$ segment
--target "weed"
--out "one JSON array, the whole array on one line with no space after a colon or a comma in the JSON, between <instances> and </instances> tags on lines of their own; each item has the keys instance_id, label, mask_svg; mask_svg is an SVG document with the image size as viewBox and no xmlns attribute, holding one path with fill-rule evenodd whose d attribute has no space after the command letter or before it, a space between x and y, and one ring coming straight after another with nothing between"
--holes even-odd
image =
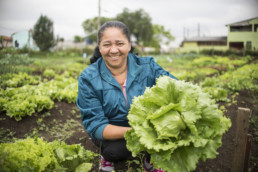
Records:
<instances>
[{"instance_id":1,"label":"weed","mask_svg":"<svg viewBox=\"0 0 258 172\"><path fill-rule=\"evenodd\" d=\"M2 118L0 118L0 121L3 121L7 119L4 117Z\"/></svg>"},{"instance_id":2,"label":"weed","mask_svg":"<svg viewBox=\"0 0 258 172\"><path fill-rule=\"evenodd\" d=\"M59 110L60 115L63 116L63 111L61 110Z\"/></svg>"},{"instance_id":3,"label":"weed","mask_svg":"<svg viewBox=\"0 0 258 172\"><path fill-rule=\"evenodd\" d=\"M15 139L14 137L15 133L16 132L14 132L9 129L0 128L0 143L3 143L10 142Z\"/></svg>"},{"instance_id":4,"label":"weed","mask_svg":"<svg viewBox=\"0 0 258 172\"><path fill-rule=\"evenodd\" d=\"M49 117L51 116L51 113L49 112L44 112L46 113L42 114L42 118Z\"/></svg>"},{"instance_id":5,"label":"weed","mask_svg":"<svg viewBox=\"0 0 258 172\"><path fill-rule=\"evenodd\" d=\"M43 120L44 119L40 118L37 120L37 124L40 125L41 125L41 124Z\"/></svg>"},{"instance_id":6,"label":"weed","mask_svg":"<svg viewBox=\"0 0 258 172\"><path fill-rule=\"evenodd\" d=\"M227 111L225 107L226 106L220 106L220 110L224 113Z\"/></svg>"}]
</instances>

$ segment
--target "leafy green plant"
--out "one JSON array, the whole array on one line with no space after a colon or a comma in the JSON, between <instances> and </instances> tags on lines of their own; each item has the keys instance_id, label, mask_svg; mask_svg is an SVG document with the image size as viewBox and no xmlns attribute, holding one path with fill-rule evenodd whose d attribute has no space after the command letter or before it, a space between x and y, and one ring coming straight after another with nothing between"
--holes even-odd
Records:
<instances>
[{"instance_id":1,"label":"leafy green plant","mask_svg":"<svg viewBox=\"0 0 258 172\"><path fill-rule=\"evenodd\" d=\"M204 66L208 67L208 66L212 67L212 66L214 67L230 69L234 69L235 66L240 66L246 64L248 62L247 59L240 59L242 60L236 59L230 59L226 57L217 57L205 56L203 57L202 57L194 59L193 64L199 67L203 67Z\"/></svg>"},{"instance_id":2,"label":"leafy green plant","mask_svg":"<svg viewBox=\"0 0 258 172\"><path fill-rule=\"evenodd\" d=\"M4 143L0 144L0 171L54 171L80 171L84 166L84 171L89 171L92 165L91 161L98 155L90 151L84 149L81 145L75 144L71 145L67 145L66 143L58 141L57 140L49 143L39 138L34 139L28 138L24 140L19 140L15 142L11 143Z\"/></svg>"},{"instance_id":3,"label":"leafy green plant","mask_svg":"<svg viewBox=\"0 0 258 172\"><path fill-rule=\"evenodd\" d=\"M0 96L0 111L6 111L7 116L14 117L18 121L22 119L22 117L29 115L30 116L36 112L40 112L44 109L52 109L54 104L54 100L62 101L66 101L69 103L75 103L76 101L78 86L77 80L70 77L68 78L60 76L48 82L41 83L38 85L25 85L21 87L15 88L8 88L5 90L1 89Z\"/></svg>"},{"instance_id":4,"label":"leafy green plant","mask_svg":"<svg viewBox=\"0 0 258 172\"><path fill-rule=\"evenodd\" d=\"M50 69L46 69L43 74L44 77L51 78L55 77L56 74L54 70Z\"/></svg>"},{"instance_id":5,"label":"leafy green plant","mask_svg":"<svg viewBox=\"0 0 258 172\"><path fill-rule=\"evenodd\" d=\"M33 76L29 75L26 73L21 73L21 72L18 74L14 74L11 79L10 79L5 82L7 87L16 87L26 85L35 85L40 83L41 77L37 76Z\"/></svg>"},{"instance_id":6,"label":"leafy green plant","mask_svg":"<svg viewBox=\"0 0 258 172\"><path fill-rule=\"evenodd\" d=\"M213 159L218 154L216 150L222 145L222 136L228 129L231 125L231 121L222 114L214 100L198 86L182 81L178 81L166 76L158 78L155 86L151 88L147 88L143 95L134 98L128 115L129 123L132 129L126 133L125 137L127 141L127 147L132 153L134 157L142 151L148 152L151 156L151 161L154 165L154 167L162 168L166 171L181 171L181 172L194 170L200 158L204 161L208 158Z\"/></svg>"},{"instance_id":7,"label":"leafy green plant","mask_svg":"<svg viewBox=\"0 0 258 172\"><path fill-rule=\"evenodd\" d=\"M44 119L40 118L37 120L37 124L40 125L41 125L43 120Z\"/></svg>"},{"instance_id":8,"label":"leafy green plant","mask_svg":"<svg viewBox=\"0 0 258 172\"><path fill-rule=\"evenodd\" d=\"M29 54L11 54L5 53L7 54L1 54L0 52L0 74L14 73L23 72L30 72L34 71L30 68L28 68L29 65L34 63L34 59L31 58L27 55ZM1 57L2 56L4 57Z\"/></svg>"},{"instance_id":9,"label":"leafy green plant","mask_svg":"<svg viewBox=\"0 0 258 172\"><path fill-rule=\"evenodd\" d=\"M181 80L189 81L193 81L198 82L204 79L205 78L207 77L205 76L212 75L217 75L218 73L219 72L215 69L209 68L198 68L194 69L194 68L190 70L184 70L177 72L176 71L176 76Z\"/></svg>"},{"instance_id":10,"label":"leafy green plant","mask_svg":"<svg viewBox=\"0 0 258 172\"><path fill-rule=\"evenodd\" d=\"M3 102L2 106L2 109L7 112L6 113L7 116L13 117L18 121L22 119L22 117L27 116L27 115L31 116L33 113L42 111L44 109L50 109L52 108L54 103L49 97L42 95L37 95L33 94L33 90L29 88L33 88L33 86L23 86L25 87L7 89L4 94L6 96L1 99L5 101Z\"/></svg>"},{"instance_id":11,"label":"leafy green plant","mask_svg":"<svg viewBox=\"0 0 258 172\"><path fill-rule=\"evenodd\" d=\"M228 94L228 89L227 91L224 87L223 89L223 84L221 80L217 77L206 77L204 81L199 84L203 89L203 91L209 93L212 97L213 98L217 101L223 101L228 102L231 101L227 98Z\"/></svg>"},{"instance_id":12,"label":"leafy green plant","mask_svg":"<svg viewBox=\"0 0 258 172\"><path fill-rule=\"evenodd\" d=\"M258 65L256 64L247 64L242 67L237 69L237 70L230 72L228 72L220 76L220 78L224 85L224 87L228 89L232 92L234 92L242 90L249 90L257 93L258 91Z\"/></svg>"},{"instance_id":13,"label":"leafy green plant","mask_svg":"<svg viewBox=\"0 0 258 172\"><path fill-rule=\"evenodd\" d=\"M3 143L12 141L14 138L15 132L14 132L9 129L0 128L0 143Z\"/></svg>"},{"instance_id":14,"label":"leafy green plant","mask_svg":"<svg viewBox=\"0 0 258 172\"><path fill-rule=\"evenodd\" d=\"M59 110L60 116L63 116L63 111L61 110Z\"/></svg>"}]
</instances>

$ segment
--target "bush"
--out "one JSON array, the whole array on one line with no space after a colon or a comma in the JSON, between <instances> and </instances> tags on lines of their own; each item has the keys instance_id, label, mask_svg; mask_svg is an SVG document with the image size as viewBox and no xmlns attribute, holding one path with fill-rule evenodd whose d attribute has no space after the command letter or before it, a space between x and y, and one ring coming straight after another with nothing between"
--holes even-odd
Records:
<instances>
[{"instance_id":1,"label":"bush","mask_svg":"<svg viewBox=\"0 0 258 172\"><path fill-rule=\"evenodd\" d=\"M94 48L90 47L85 47L84 49L83 47L83 51L85 54L86 52L88 56L93 56L94 50Z\"/></svg>"},{"instance_id":2,"label":"bush","mask_svg":"<svg viewBox=\"0 0 258 172\"><path fill-rule=\"evenodd\" d=\"M225 50L227 51L221 50L208 49L200 51L200 54L210 55L212 56L216 55L221 56L244 56L249 55L254 56L258 56L258 51L247 50L243 49L244 50L231 49Z\"/></svg>"}]
</instances>

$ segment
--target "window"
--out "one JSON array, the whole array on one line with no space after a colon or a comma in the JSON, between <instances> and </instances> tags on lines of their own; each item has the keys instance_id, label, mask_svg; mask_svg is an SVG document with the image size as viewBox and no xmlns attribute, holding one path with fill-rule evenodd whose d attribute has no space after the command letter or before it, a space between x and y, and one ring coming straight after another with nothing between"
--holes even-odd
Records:
<instances>
[{"instance_id":1,"label":"window","mask_svg":"<svg viewBox=\"0 0 258 172\"><path fill-rule=\"evenodd\" d=\"M227 42L225 41L204 41L202 42L198 42L198 46L223 46L227 45Z\"/></svg>"},{"instance_id":2,"label":"window","mask_svg":"<svg viewBox=\"0 0 258 172\"><path fill-rule=\"evenodd\" d=\"M254 24L254 32L258 32L257 30L258 28L258 24Z\"/></svg>"},{"instance_id":3,"label":"window","mask_svg":"<svg viewBox=\"0 0 258 172\"><path fill-rule=\"evenodd\" d=\"M246 44L246 49L250 50L252 47L252 45L251 41L247 41Z\"/></svg>"},{"instance_id":4,"label":"window","mask_svg":"<svg viewBox=\"0 0 258 172\"><path fill-rule=\"evenodd\" d=\"M248 25L244 26L230 26L230 32L251 32L252 30L252 25Z\"/></svg>"},{"instance_id":5,"label":"window","mask_svg":"<svg viewBox=\"0 0 258 172\"><path fill-rule=\"evenodd\" d=\"M229 42L229 48L231 49L235 49L242 50L244 47L244 42Z\"/></svg>"}]
</instances>

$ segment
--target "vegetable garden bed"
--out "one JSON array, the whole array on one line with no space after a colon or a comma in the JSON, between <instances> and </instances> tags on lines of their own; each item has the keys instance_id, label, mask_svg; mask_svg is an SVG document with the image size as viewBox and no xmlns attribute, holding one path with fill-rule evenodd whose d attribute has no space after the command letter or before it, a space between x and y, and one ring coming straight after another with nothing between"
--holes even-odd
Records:
<instances>
[{"instance_id":1,"label":"vegetable garden bed","mask_svg":"<svg viewBox=\"0 0 258 172\"><path fill-rule=\"evenodd\" d=\"M25 139L29 137L34 138L36 137L41 138L48 142L59 140L64 141L67 145L80 144L86 149L99 154L99 150L91 141L81 124L80 114L74 102L68 100L65 95L58 91L56 86L51 95L45 94L50 97L53 103L51 108L43 108L32 113L31 116L26 115L21 117L20 121L16 121L14 117L7 116L7 111L1 106L0 119L0 142L3 143L13 142L18 139ZM205 171L219 172L230 171L232 167L233 154L235 142L234 138L236 127L235 121L238 107L249 108L252 112L250 120L249 133L253 135L251 153L251 157L249 165L250 170L254 171L258 171L258 129L257 125L258 121L258 95L253 85L249 87L242 77L242 82L244 82L241 86L238 86L236 91L231 91L238 85L230 82L225 86L220 83L214 88L227 88L232 90L227 92L226 97L217 97L217 103L225 116L231 119L232 125L230 129L223 135L222 141L222 145L218 150L219 153L215 159L208 159L205 163L200 160L195 171L198 172L207 172ZM216 76L217 79L222 76L227 79L231 76L240 77L233 71L236 71L246 64L252 64L257 67L257 61L254 57L250 62L250 57L244 58L244 60L237 60L235 64L231 65L223 63L223 59L219 58L220 63L212 61L210 58L203 58L196 57L194 61L189 58L176 58L170 65L166 61L167 57L156 58L158 63L175 75L181 79L196 83L201 83L208 76ZM24 85L39 85L39 80L43 83L41 89L45 86L49 86L49 82L53 82L52 86L58 85L56 80L61 82L61 78L54 75L62 75L62 77L72 77L76 82L76 78L85 66L74 63L76 58L71 61L60 58L56 58L54 62L47 63L45 60L26 63L22 65L24 71L30 76L35 76L38 78L34 79L27 77L26 81L16 84L10 80L13 76L8 77L8 75L1 74L1 88L6 91L9 87L16 88L20 88ZM142 170L140 159L142 158L138 157L127 161L115 164L116 171L133 171ZM207 74L204 69L202 72L196 72L199 68L222 69L230 73L228 77L226 73L219 71L207 70ZM91 171L99 171L99 158L96 158L90 162L94 164ZM257 83L257 69L253 74L253 84ZM0 98L6 98L2 90ZM16 73L22 69L15 68ZM76 87L70 87L66 89L72 90ZM3 101L0 100L0 105L3 106ZM14 98L10 95L9 101ZM242 88L243 84L248 89ZM57 99L57 95L63 95ZM189 71L187 74L183 72ZM59 66L56 65L58 62Z\"/></svg>"}]
</instances>

